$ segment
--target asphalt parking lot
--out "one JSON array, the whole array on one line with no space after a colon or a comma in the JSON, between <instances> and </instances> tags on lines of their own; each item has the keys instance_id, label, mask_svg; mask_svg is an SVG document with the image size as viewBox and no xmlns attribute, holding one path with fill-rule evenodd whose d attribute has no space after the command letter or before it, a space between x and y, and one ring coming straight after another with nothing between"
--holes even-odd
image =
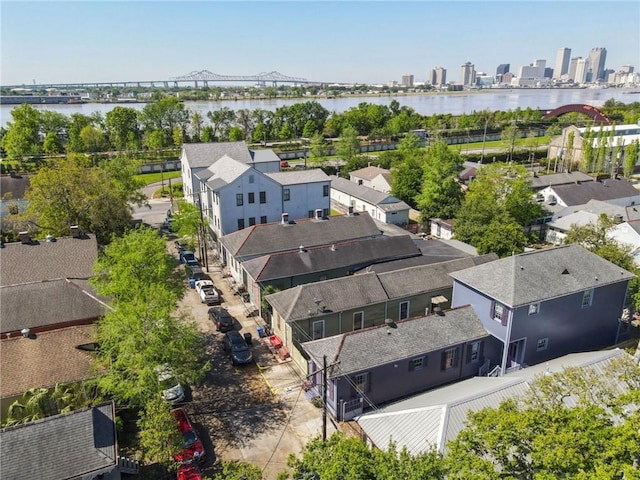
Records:
<instances>
[{"instance_id":1,"label":"asphalt parking lot","mask_svg":"<svg viewBox=\"0 0 640 480\"><path fill-rule=\"evenodd\" d=\"M257 337L257 327L265 324L259 316L246 316L248 308L240 296L235 294L217 262L214 254L210 251L208 275L222 294L222 304L236 320L236 329L243 333L251 333L254 364L234 367L223 349L221 343L224 333L217 332L207 313L209 307L203 304L194 289L188 289L179 306L181 311L190 315L206 337L207 344L206 351L210 358L211 368L203 385L191 388L190 401L183 405L201 433L208 455L203 467L206 474L213 475L218 460L236 460L251 463L262 469L264 479L275 479L278 473L285 469L288 454L299 454L307 441L321 433L323 412L308 401L301 387L303 379L289 362L282 362L269 347L267 338L261 339ZM174 240L172 234L169 238L169 248L175 255ZM336 430L328 421L328 436Z\"/></svg>"}]
</instances>

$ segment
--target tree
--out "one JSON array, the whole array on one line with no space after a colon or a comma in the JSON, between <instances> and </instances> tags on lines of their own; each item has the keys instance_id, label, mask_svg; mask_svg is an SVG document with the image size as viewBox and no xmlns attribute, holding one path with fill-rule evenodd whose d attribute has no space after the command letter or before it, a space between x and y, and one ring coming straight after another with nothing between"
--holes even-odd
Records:
<instances>
[{"instance_id":1,"label":"tree","mask_svg":"<svg viewBox=\"0 0 640 480\"><path fill-rule=\"evenodd\" d=\"M629 408L639 397L640 367L628 358L619 358L610 363L602 374L584 369L567 369L561 373L542 375L534 378L524 401L507 400L497 408L489 408L470 413L467 418L467 425L447 447L448 478L519 478L542 479L569 478L575 479L626 478L640 478L634 464L640 456L640 414L636 408Z\"/></svg>"},{"instance_id":2,"label":"tree","mask_svg":"<svg viewBox=\"0 0 640 480\"><path fill-rule=\"evenodd\" d=\"M636 164L637 164L640 150L640 143L638 140L634 140L631 144L624 149L624 175L627 179L634 173Z\"/></svg>"},{"instance_id":3,"label":"tree","mask_svg":"<svg viewBox=\"0 0 640 480\"><path fill-rule=\"evenodd\" d=\"M516 139L520 136L519 130L516 124L513 123L507 127L501 132L501 136L502 140L508 143L509 147L508 151L509 153L508 157L508 161L512 161L515 144Z\"/></svg>"},{"instance_id":4,"label":"tree","mask_svg":"<svg viewBox=\"0 0 640 480\"><path fill-rule=\"evenodd\" d=\"M388 450L372 450L361 440L357 438L349 438L337 432L324 442L318 438L311 440L305 447L300 458L290 455L287 462L288 466L293 469L291 479L302 479L331 480L335 479L350 480L403 480L444 479L445 472L443 459L436 451L431 451L413 456L404 449L399 452L394 445L390 444Z\"/></svg>"},{"instance_id":5,"label":"tree","mask_svg":"<svg viewBox=\"0 0 640 480\"><path fill-rule=\"evenodd\" d=\"M202 115L195 110L191 115L192 142L198 143L202 141L201 138L202 130L204 125L204 121Z\"/></svg>"},{"instance_id":6,"label":"tree","mask_svg":"<svg viewBox=\"0 0 640 480\"><path fill-rule=\"evenodd\" d=\"M229 131L229 140L232 141L242 141L244 138L244 134L242 129L238 126L232 126Z\"/></svg>"},{"instance_id":7,"label":"tree","mask_svg":"<svg viewBox=\"0 0 640 480\"><path fill-rule=\"evenodd\" d=\"M85 151L85 145L80 133L88 126L93 126L92 120L89 116L77 113L71 114L68 133L68 139L66 147L68 152L73 153L80 153Z\"/></svg>"},{"instance_id":8,"label":"tree","mask_svg":"<svg viewBox=\"0 0 640 480\"><path fill-rule=\"evenodd\" d=\"M107 150L108 146L107 142L102 131L91 125L86 125L81 130L72 151L71 147L67 149L70 151L77 152L99 152Z\"/></svg>"},{"instance_id":9,"label":"tree","mask_svg":"<svg viewBox=\"0 0 640 480\"><path fill-rule=\"evenodd\" d=\"M181 136L179 143L176 143L176 138L173 131L177 129L181 132L186 130L186 127L189 122L189 111L185 108L183 103L177 98L173 96L166 96L146 105L142 111L140 118L145 130L155 131L159 130L163 133L166 144L181 145Z\"/></svg>"},{"instance_id":10,"label":"tree","mask_svg":"<svg viewBox=\"0 0 640 480\"><path fill-rule=\"evenodd\" d=\"M222 472L216 475L216 480L262 480L262 470L257 466L247 463L236 461L222 461Z\"/></svg>"},{"instance_id":11,"label":"tree","mask_svg":"<svg viewBox=\"0 0 640 480\"><path fill-rule=\"evenodd\" d=\"M345 127L336 144L336 152L339 157L346 162L349 162L360 153L360 142L358 138L356 130L350 126Z\"/></svg>"},{"instance_id":12,"label":"tree","mask_svg":"<svg viewBox=\"0 0 640 480\"><path fill-rule=\"evenodd\" d=\"M31 155L36 155L40 153L39 136L41 121L41 113L33 107L27 104L22 105L11 110L12 122L7 122L7 130L5 134L2 138L2 147L9 158L20 158Z\"/></svg>"},{"instance_id":13,"label":"tree","mask_svg":"<svg viewBox=\"0 0 640 480\"><path fill-rule=\"evenodd\" d=\"M139 136L138 113L134 109L120 106L116 106L106 114L105 121L105 126L110 142L116 150L137 149L139 146Z\"/></svg>"},{"instance_id":14,"label":"tree","mask_svg":"<svg viewBox=\"0 0 640 480\"><path fill-rule=\"evenodd\" d=\"M235 118L235 112L227 107L223 107L218 110L207 112L207 116L211 123L213 136L212 141L222 141L228 139L228 132L232 122Z\"/></svg>"},{"instance_id":15,"label":"tree","mask_svg":"<svg viewBox=\"0 0 640 480\"><path fill-rule=\"evenodd\" d=\"M408 156L398 163L397 161L391 169L391 194L415 208L416 206L416 199L421 189L423 179L422 162L418 156Z\"/></svg>"},{"instance_id":16,"label":"tree","mask_svg":"<svg viewBox=\"0 0 640 480\"><path fill-rule=\"evenodd\" d=\"M90 167L89 160L71 153L67 158L59 160L49 166L41 167L35 176L31 179L29 188L25 194L28 204L25 214L28 218L35 219L35 223L42 231L58 236L68 235L70 225L78 225L82 231L94 233L99 243L104 244L110 242L112 234L121 234L130 226L132 210L129 201L134 197L134 193L118 185L104 167ZM127 174L126 170L120 174Z\"/></svg>"},{"instance_id":17,"label":"tree","mask_svg":"<svg viewBox=\"0 0 640 480\"><path fill-rule=\"evenodd\" d=\"M420 192L416 197L416 202L423 221L427 221L430 218L439 218L450 219L454 217L464 196L458 180L458 175L462 168L463 162L462 158L450 149L444 141L437 141L428 149L423 169L423 179Z\"/></svg>"},{"instance_id":18,"label":"tree","mask_svg":"<svg viewBox=\"0 0 640 480\"><path fill-rule=\"evenodd\" d=\"M176 422L171 413L171 406L159 396L152 398L144 407L140 414L137 424L140 430L140 445L142 449L143 458L151 463L157 463L171 467L175 466L174 456L179 452L182 447L183 439Z\"/></svg>"},{"instance_id":19,"label":"tree","mask_svg":"<svg viewBox=\"0 0 640 480\"><path fill-rule=\"evenodd\" d=\"M54 155L62 152L63 148L61 142L56 133L52 132L47 133L43 142L43 146L42 147L45 154L50 155Z\"/></svg>"},{"instance_id":20,"label":"tree","mask_svg":"<svg viewBox=\"0 0 640 480\"><path fill-rule=\"evenodd\" d=\"M178 211L174 216L172 227L179 237L187 239L188 244L192 246L196 244L196 240L198 239L201 232L202 224L202 218L199 207L192 203L183 200L179 202Z\"/></svg>"},{"instance_id":21,"label":"tree","mask_svg":"<svg viewBox=\"0 0 640 480\"><path fill-rule=\"evenodd\" d=\"M325 163L329 150L329 146L324 137L321 133L317 132L311 138L309 145L309 150L311 154L310 159L311 163L315 166L321 166Z\"/></svg>"}]
</instances>

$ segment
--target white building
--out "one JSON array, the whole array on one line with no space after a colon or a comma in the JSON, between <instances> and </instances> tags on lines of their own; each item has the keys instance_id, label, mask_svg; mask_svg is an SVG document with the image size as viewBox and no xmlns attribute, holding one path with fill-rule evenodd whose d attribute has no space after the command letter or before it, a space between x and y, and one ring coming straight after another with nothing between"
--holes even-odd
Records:
<instances>
[{"instance_id":1,"label":"white building","mask_svg":"<svg viewBox=\"0 0 640 480\"><path fill-rule=\"evenodd\" d=\"M571 52L570 48L563 47L558 50L556 58L556 62L554 70L553 79L560 79L561 77L569 72L569 65Z\"/></svg>"}]
</instances>

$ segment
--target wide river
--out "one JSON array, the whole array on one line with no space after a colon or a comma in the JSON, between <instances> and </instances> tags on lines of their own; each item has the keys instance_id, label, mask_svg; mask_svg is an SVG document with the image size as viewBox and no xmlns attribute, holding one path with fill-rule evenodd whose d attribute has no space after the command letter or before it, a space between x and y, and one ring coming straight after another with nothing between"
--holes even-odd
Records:
<instances>
[{"instance_id":1,"label":"wide river","mask_svg":"<svg viewBox=\"0 0 640 480\"><path fill-rule=\"evenodd\" d=\"M410 107L421 115L444 114L460 115L464 113L469 114L475 111L506 111L518 108L551 109L568 104L586 104L597 107L602 105L611 98L624 103L640 102L640 89L624 89L620 88L588 89L506 89L469 92L404 95L358 96L313 99L331 112L342 112L356 106L362 102L374 104L387 105L395 99L403 106ZM308 101L302 98L295 99L248 100L204 101L186 101L185 106L192 111L197 111L203 115L224 106L236 111L242 109L254 110L258 108L273 111L282 106ZM59 112L68 116L74 113L90 114L97 111L105 114L118 104L87 103L64 105L38 105L37 108ZM0 112L1 125L6 128L6 122L11 120L11 111L14 105L2 105ZM144 108L145 103L131 103L124 106L140 110Z\"/></svg>"}]
</instances>

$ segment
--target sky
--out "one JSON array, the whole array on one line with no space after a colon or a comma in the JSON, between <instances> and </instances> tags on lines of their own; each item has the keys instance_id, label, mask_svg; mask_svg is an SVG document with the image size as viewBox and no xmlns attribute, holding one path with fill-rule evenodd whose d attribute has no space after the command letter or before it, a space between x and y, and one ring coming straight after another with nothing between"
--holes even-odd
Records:
<instances>
[{"instance_id":1,"label":"sky","mask_svg":"<svg viewBox=\"0 0 640 480\"><path fill-rule=\"evenodd\" d=\"M204 69L222 75L254 75L264 72L277 71L284 75L320 82L385 84L394 80L400 82L403 75L412 73L416 82L425 81L432 67L441 66L447 69L447 81L460 81L460 65L470 60L478 71L494 75L498 64L509 63L513 72L537 59L546 59L548 67L554 68L557 50L562 47L572 48L571 57L587 57L593 47L607 48L606 68L617 70L626 63L640 70L640 5L639 1L550 1L364 1L340 2L318 1L144 1L23 1L0 0L0 85L11 85L55 83L166 80Z\"/></svg>"}]
</instances>

